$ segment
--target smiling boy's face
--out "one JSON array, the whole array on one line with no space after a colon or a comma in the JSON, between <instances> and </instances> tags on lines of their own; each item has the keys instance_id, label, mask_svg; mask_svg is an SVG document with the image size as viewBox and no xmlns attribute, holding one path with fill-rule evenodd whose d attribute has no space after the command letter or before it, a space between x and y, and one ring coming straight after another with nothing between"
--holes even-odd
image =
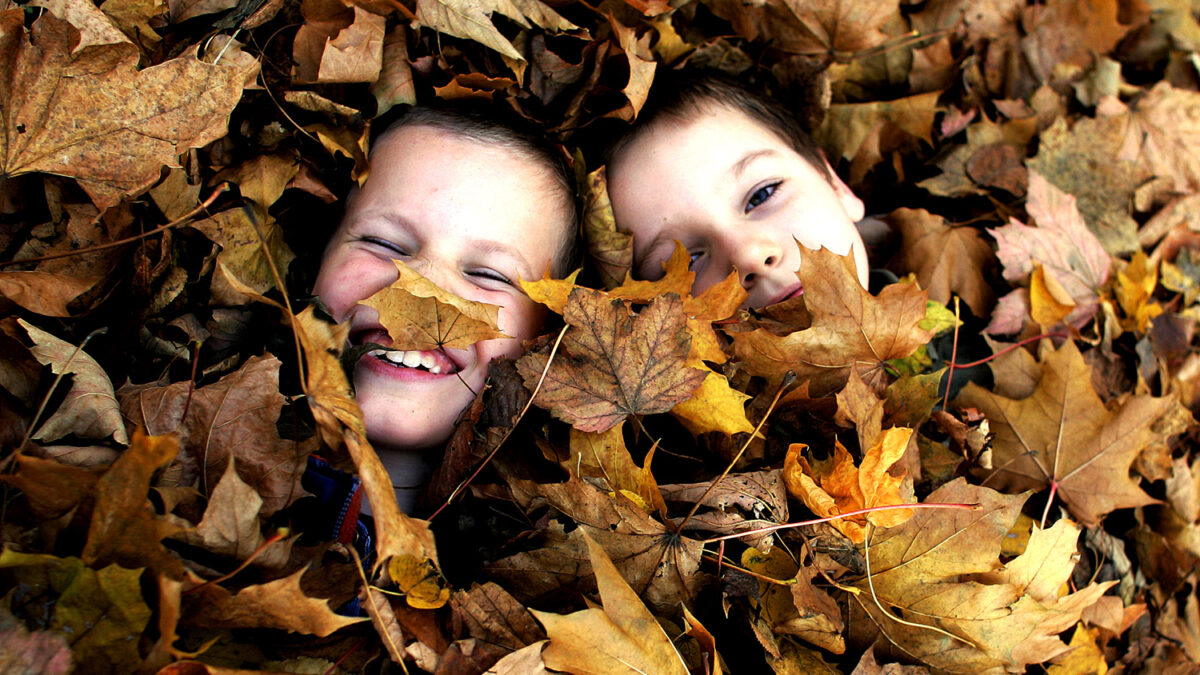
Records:
<instances>
[{"instance_id":1,"label":"smiling boy's face","mask_svg":"<svg viewBox=\"0 0 1200 675\"><path fill-rule=\"evenodd\" d=\"M480 142L436 127L416 125L399 128L380 139L372 153L372 172L364 187L353 198L326 251L314 289L339 321L351 321L351 343L392 343L375 310L357 303L397 280L394 259L400 259L440 287L467 299L499 305L499 328L513 338L479 342L467 349L407 353L396 350L360 359L353 373L357 401L363 412L370 440L382 448L412 450L436 447L448 440L457 418L483 386L490 359L520 354L520 340L536 336L543 324L544 312L520 290L518 279L540 278L552 265L567 235L569 216L561 201L564 189L537 162L512 149Z\"/></svg>"},{"instance_id":2,"label":"smiling boy's face","mask_svg":"<svg viewBox=\"0 0 1200 675\"><path fill-rule=\"evenodd\" d=\"M863 204L835 175L831 181L778 135L740 111L720 104L707 104L682 119L663 117L622 147L608 166L608 188L618 228L634 234L634 271L643 278L658 279L677 239L691 253L696 278L692 293L697 294L722 280L736 267L749 294L745 306L762 307L796 295L801 288L796 274L801 264L796 240L813 250L822 246L842 255L853 253L864 286L867 272L866 252L854 223L863 217Z\"/></svg>"}]
</instances>

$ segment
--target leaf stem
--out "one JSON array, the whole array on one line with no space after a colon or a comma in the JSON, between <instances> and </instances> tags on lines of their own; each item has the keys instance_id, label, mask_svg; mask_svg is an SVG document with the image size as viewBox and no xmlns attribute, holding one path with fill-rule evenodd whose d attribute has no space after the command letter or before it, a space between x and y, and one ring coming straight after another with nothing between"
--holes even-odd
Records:
<instances>
[{"instance_id":1,"label":"leaf stem","mask_svg":"<svg viewBox=\"0 0 1200 675\"><path fill-rule=\"evenodd\" d=\"M909 504L890 505L870 507L822 518L773 525L758 529L721 536L701 541L705 544L718 542L809 525L813 525L871 513L871 512L904 509L938 509L977 510L980 505L969 503L913 503Z\"/></svg>"},{"instance_id":2,"label":"leaf stem","mask_svg":"<svg viewBox=\"0 0 1200 675\"><path fill-rule=\"evenodd\" d=\"M269 546L281 540L290 534L290 530L286 528L279 528L272 536L267 539L259 546L240 564L233 570L221 576L205 582L192 588L183 591L184 594L190 594L208 586L221 583L233 577L244 569Z\"/></svg>"}]
</instances>

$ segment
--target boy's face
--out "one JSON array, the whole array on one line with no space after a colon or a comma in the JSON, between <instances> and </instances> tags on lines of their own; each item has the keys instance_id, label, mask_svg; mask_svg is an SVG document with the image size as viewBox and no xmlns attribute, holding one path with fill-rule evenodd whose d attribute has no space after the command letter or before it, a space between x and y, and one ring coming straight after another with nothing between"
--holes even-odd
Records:
<instances>
[{"instance_id":1,"label":"boy's face","mask_svg":"<svg viewBox=\"0 0 1200 675\"><path fill-rule=\"evenodd\" d=\"M835 176L832 183L774 132L738 110L721 105L705 105L684 120L663 118L618 152L608 167L608 187L618 227L634 234L634 271L643 278L657 278L677 239L691 254L696 277L693 292L697 294L725 278L736 267L749 294L745 306L762 307L792 297L802 290L795 273L800 269L800 256L796 240L812 250L822 246L843 255L853 252L861 281L865 284L867 271L865 249L854 223L863 217L863 203Z\"/></svg>"},{"instance_id":2,"label":"boy's face","mask_svg":"<svg viewBox=\"0 0 1200 675\"><path fill-rule=\"evenodd\" d=\"M467 349L363 356L354 368L353 379L370 440L382 448L413 450L439 446L449 438L456 419L483 387L490 359L520 354L520 341L537 335L545 315L520 289L517 278L540 278L558 254L567 231L566 211L557 201L563 190L533 161L510 149L486 145L431 126L403 126L380 140L372 153L372 174L350 203L326 250L314 289L339 321L351 321L351 343L392 343L375 310L357 303L394 282L398 274L392 259L400 259L442 288L467 299L499 305L499 328L514 338L482 341ZM394 361L421 364L410 368Z\"/></svg>"}]
</instances>

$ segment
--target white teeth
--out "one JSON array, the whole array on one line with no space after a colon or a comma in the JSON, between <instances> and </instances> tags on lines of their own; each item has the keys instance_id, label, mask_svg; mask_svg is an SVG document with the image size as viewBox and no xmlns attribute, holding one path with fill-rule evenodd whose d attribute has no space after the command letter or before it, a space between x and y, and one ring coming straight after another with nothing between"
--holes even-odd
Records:
<instances>
[{"instance_id":1,"label":"white teeth","mask_svg":"<svg viewBox=\"0 0 1200 675\"><path fill-rule=\"evenodd\" d=\"M431 354L414 351L376 349L368 352L368 356L384 359L393 364L410 368L423 367L433 374L440 374L442 370L435 357Z\"/></svg>"}]
</instances>

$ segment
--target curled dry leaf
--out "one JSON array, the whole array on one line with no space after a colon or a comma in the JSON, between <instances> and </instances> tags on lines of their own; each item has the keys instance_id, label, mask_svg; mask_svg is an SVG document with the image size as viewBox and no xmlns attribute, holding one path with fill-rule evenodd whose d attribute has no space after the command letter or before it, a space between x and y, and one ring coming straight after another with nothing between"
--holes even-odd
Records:
<instances>
[{"instance_id":1,"label":"curled dry leaf","mask_svg":"<svg viewBox=\"0 0 1200 675\"><path fill-rule=\"evenodd\" d=\"M52 441L71 435L86 438L106 440L110 438L124 446L129 440L108 375L96 361L79 347L66 342L22 320L17 320L34 344L29 350L39 362L50 367L56 375L67 374L72 375L71 388L57 410L41 424L32 437L37 440Z\"/></svg>"},{"instance_id":2,"label":"curled dry leaf","mask_svg":"<svg viewBox=\"0 0 1200 675\"><path fill-rule=\"evenodd\" d=\"M495 27L491 19L493 12L502 14L523 27L529 28L531 22L548 29L557 31L574 30L576 26L563 18L539 0L417 0L415 24L428 26L446 34L476 41L511 59L521 61L525 59L516 49Z\"/></svg>"},{"instance_id":3,"label":"curled dry leaf","mask_svg":"<svg viewBox=\"0 0 1200 675\"><path fill-rule=\"evenodd\" d=\"M203 63L192 56L182 56L138 72L138 52L130 43L72 52L79 36L72 26L48 13L41 16L27 34L23 26L24 14L20 9L0 12L0 72L10 73L11 85L2 89L4 138L0 143L0 175L13 176L35 171L75 177L101 209L117 203L123 196L141 192L157 181L162 165L174 166L181 151L210 143L225 134L228 116L242 94L243 75L237 68Z\"/></svg>"},{"instance_id":4,"label":"curled dry leaf","mask_svg":"<svg viewBox=\"0 0 1200 675\"><path fill-rule=\"evenodd\" d=\"M53 317L67 317L71 315L68 307L70 302L96 284L97 278L78 278L38 271L0 272L0 295L37 314Z\"/></svg>"},{"instance_id":5,"label":"curled dry leaf","mask_svg":"<svg viewBox=\"0 0 1200 675\"><path fill-rule=\"evenodd\" d=\"M987 417L996 436L993 444L995 475L990 483L1013 491L1050 488L1065 502L1073 515L1086 524L1094 524L1111 510L1151 504L1156 501L1139 489L1129 472L1133 460L1154 440L1153 425L1180 404L1174 397L1131 396L1109 411L1091 386L1090 369L1070 340L1042 361L1042 375L1034 393L1025 399L1011 400L969 383L957 400L958 405L979 408Z\"/></svg>"},{"instance_id":6,"label":"curled dry leaf","mask_svg":"<svg viewBox=\"0 0 1200 675\"><path fill-rule=\"evenodd\" d=\"M233 594L218 584L206 584L184 591L184 612L181 621L187 625L212 628L272 628L322 637L347 626L362 622L364 619L339 615L330 608L326 600L307 596L300 586L300 579L306 571L302 569L288 576L265 583L246 587Z\"/></svg>"},{"instance_id":7,"label":"curled dry leaf","mask_svg":"<svg viewBox=\"0 0 1200 675\"><path fill-rule=\"evenodd\" d=\"M620 574L603 549L587 535L582 534L595 575L603 607L587 609L566 616L532 610L535 617L545 626L549 641L542 655L547 668L578 674L613 675L619 673L646 673L687 675L688 670L670 639L639 597Z\"/></svg>"},{"instance_id":8,"label":"curled dry leaf","mask_svg":"<svg viewBox=\"0 0 1200 675\"><path fill-rule=\"evenodd\" d=\"M393 348L409 350L432 350L442 348L464 349L479 341L507 337L497 326L499 306L467 300L443 290L397 259L398 278L394 283L366 299L361 303L378 310L380 323L390 332Z\"/></svg>"}]
</instances>

